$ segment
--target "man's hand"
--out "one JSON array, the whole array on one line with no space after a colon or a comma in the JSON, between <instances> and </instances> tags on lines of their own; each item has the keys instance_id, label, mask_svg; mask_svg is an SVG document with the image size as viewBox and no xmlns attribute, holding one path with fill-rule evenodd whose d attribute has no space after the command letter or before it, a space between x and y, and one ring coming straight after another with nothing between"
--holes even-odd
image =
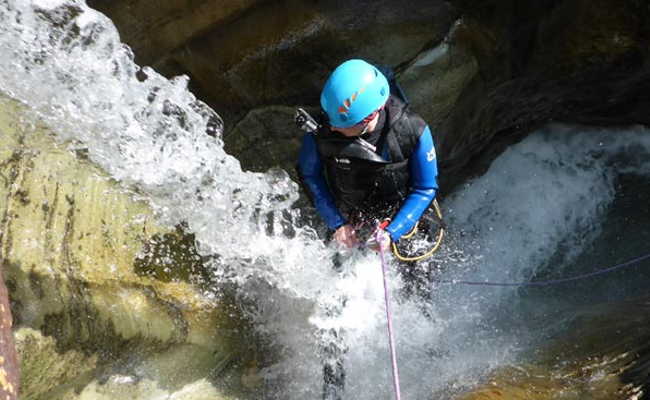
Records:
<instances>
[{"instance_id":1,"label":"man's hand","mask_svg":"<svg viewBox=\"0 0 650 400\"><path fill-rule=\"evenodd\" d=\"M356 232L353 226L349 224L345 224L338 228L335 232L333 236L334 240L340 244L348 248L355 247L359 245L359 241L356 235Z\"/></svg>"}]
</instances>

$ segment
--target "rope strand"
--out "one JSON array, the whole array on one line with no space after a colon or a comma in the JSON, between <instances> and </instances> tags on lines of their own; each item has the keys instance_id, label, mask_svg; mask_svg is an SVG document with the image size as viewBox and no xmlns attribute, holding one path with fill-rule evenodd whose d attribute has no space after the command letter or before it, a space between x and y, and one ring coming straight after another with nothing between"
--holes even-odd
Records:
<instances>
[{"instance_id":1,"label":"rope strand","mask_svg":"<svg viewBox=\"0 0 650 400\"><path fill-rule=\"evenodd\" d=\"M497 282L454 280L441 280L440 283L469 285L482 286L491 286L508 287L517 286L521 287L540 286L547 286L580 280L608 273L632 266L646 259L650 259L650 253L619 264L592 272L571 277L541 281L517 282Z\"/></svg>"},{"instance_id":2,"label":"rope strand","mask_svg":"<svg viewBox=\"0 0 650 400\"><path fill-rule=\"evenodd\" d=\"M387 278L387 264L385 258L384 249L379 237L380 233L379 228L374 235L378 243L380 257L382 270L384 290L386 312L389 342L389 346L391 355L391 360L393 379L393 383L396 400L401 400L399 377L394 339L392 320L392 316L390 308L389 293Z\"/></svg>"}]
</instances>

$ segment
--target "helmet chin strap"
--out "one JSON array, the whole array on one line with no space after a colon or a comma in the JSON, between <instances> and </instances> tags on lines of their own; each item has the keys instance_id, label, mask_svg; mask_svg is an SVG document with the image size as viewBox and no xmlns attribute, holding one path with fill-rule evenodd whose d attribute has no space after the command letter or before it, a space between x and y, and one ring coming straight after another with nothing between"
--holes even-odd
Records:
<instances>
[{"instance_id":1,"label":"helmet chin strap","mask_svg":"<svg viewBox=\"0 0 650 400\"><path fill-rule=\"evenodd\" d=\"M373 130L376 126L376 122L379 118L380 112L383 108L383 105L382 107L378 109L375 113L374 117L369 121L365 125L361 132L357 135L360 136L364 135L367 132L369 131L371 125L373 125Z\"/></svg>"},{"instance_id":2,"label":"helmet chin strap","mask_svg":"<svg viewBox=\"0 0 650 400\"><path fill-rule=\"evenodd\" d=\"M367 132L369 128L370 123L369 123L365 125L363 129L358 135L359 136L361 136Z\"/></svg>"}]
</instances>

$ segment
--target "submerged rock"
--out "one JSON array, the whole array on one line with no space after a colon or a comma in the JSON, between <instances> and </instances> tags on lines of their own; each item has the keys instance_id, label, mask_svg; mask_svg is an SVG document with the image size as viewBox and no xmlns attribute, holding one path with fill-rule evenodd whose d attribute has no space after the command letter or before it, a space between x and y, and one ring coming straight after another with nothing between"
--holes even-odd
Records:
<instances>
[{"instance_id":1,"label":"submerged rock","mask_svg":"<svg viewBox=\"0 0 650 400\"><path fill-rule=\"evenodd\" d=\"M650 388L650 332L648 319L650 308L650 300L646 298L617 304L596 305L585 309L575 310L575 314L563 330L563 334L537 350L534 360L529 363L500 369L487 378L486 382L470 393L457 397L458 400L489 400L508 399L547 400L560 398L569 400L590 399L598 400L631 399L643 399Z\"/></svg>"},{"instance_id":2,"label":"submerged rock","mask_svg":"<svg viewBox=\"0 0 650 400\"><path fill-rule=\"evenodd\" d=\"M149 206L113 181L84 158L83 151L72 152L57 144L46 128L30 126L22 108L4 97L0 102L0 180L1 260L14 314L19 354L23 364L21 398L28 399L84 398L86 391L111 392L103 385L116 375L131 376L135 381L149 380L169 394L205 379L218 386L230 381L230 392L239 390L239 371L251 356L245 320L223 291L206 291L208 272L197 257L193 242L180 231L169 230L156 224ZM160 250L157 237L166 237L167 252ZM215 399L228 397L222 389L213 389ZM185 253L165 263L165 256ZM83 389L92 382L96 389ZM123 398L144 398L133 394ZM111 387L120 386L119 378Z\"/></svg>"},{"instance_id":3,"label":"submerged rock","mask_svg":"<svg viewBox=\"0 0 650 400\"><path fill-rule=\"evenodd\" d=\"M128 376L114 375L109 378L105 383L93 382L82 390L82 392L75 396L80 400L102 400L125 399L155 399L159 398L173 400L224 400L229 399L218 392L210 382L204 379L188 384L178 390L172 391L161 388L158 383L147 379L141 380ZM68 395L76 395L70 391Z\"/></svg>"},{"instance_id":4,"label":"submerged rock","mask_svg":"<svg viewBox=\"0 0 650 400\"><path fill-rule=\"evenodd\" d=\"M23 389L20 394L22 399L38 399L46 397L53 398L61 398L61 393L65 387L74 388L78 384L83 384L98 366L98 355L86 355L80 351L76 350L58 351L55 338L42 335L40 331L29 328L20 328L15 333L16 341L21 361L21 374L23 381Z\"/></svg>"}]
</instances>

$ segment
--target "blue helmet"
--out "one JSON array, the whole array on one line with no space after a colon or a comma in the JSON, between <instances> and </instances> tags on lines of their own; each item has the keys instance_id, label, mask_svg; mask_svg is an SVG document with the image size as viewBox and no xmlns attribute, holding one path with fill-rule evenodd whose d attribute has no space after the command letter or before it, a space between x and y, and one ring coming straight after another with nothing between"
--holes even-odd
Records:
<instances>
[{"instance_id":1,"label":"blue helmet","mask_svg":"<svg viewBox=\"0 0 650 400\"><path fill-rule=\"evenodd\" d=\"M360 122L370 114L385 104L390 92L388 80L376 67L362 60L352 59L341 64L332 72L325 84L320 97L321 106L328 116L331 126L345 128L350 127Z\"/></svg>"}]
</instances>

